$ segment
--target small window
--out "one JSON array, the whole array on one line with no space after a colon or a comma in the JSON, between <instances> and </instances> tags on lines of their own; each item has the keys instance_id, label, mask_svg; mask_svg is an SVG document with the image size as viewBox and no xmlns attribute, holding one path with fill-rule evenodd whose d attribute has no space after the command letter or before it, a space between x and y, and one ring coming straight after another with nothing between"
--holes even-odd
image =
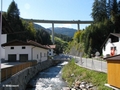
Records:
<instances>
[{"instance_id":1,"label":"small window","mask_svg":"<svg viewBox=\"0 0 120 90\"><path fill-rule=\"evenodd\" d=\"M11 47L11 49L14 49L14 47Z\"/></svg>"},{"instance_id":2,"label":"small window","mask_svg":"<svg viewBox=\"0 0 120 90\"><path fill-rule=\"evenodd\" d=\"M37 55L37 60L38 58L38 53Z\"/></svg>"},{"instance_id":3,"label":"small window","mask_svg":"<svg viewBox=\"0 0 120 90\"><path fill-rule=\"evenodd\" d=\"M45 52L44 55L45 58L47 56Z\"/></svg>"},{"instance_id":4,"label":"small window","mask_svg":"<svg viewBox=\"0 0 120 90\"><path fill-rule=\"evenodd\" d=\"M40 51L40 57L42 57L42 53Z\"/></svg>"},{"instance_id":5,"label":"small window","mask_svg":"<svg viewBox=\"0 0 120 90\"><path fill-rule=\"evenodd\" d=\"M114 50L112 49L116 50L116 47L111 47L111 50Z\"/></svg>"},{"instance_id":6,"label":"small window","mask_svg":"<svg viewBox=\"0 0 120 90\"><path fill-rule=\"evenodd\" d=\"M25 49L25 47L22 47L22 49Z\"/></svg>"},{"instance_id":7,"label":"small window","mask_svg":"<svg viewBox=\"0 0 120 90\"><path fill-rule=\"evenodd\" d=\"M111 47L111 51L113 48L114 47Z\"/></svg>"}]
</instances>

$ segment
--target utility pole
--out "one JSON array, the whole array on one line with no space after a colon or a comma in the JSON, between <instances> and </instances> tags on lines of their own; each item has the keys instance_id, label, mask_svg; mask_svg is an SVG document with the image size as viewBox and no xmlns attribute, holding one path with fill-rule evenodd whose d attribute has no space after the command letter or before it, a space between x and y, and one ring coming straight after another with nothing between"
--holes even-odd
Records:
<instances>
[{"instance_id":1,"label":"utility pole","mask_svg":"<svg viewBox=\"0 0 120 90\"><path fill-rule=\"evenodd\" d=\"M1 1L1 10L0 23L0 85L1 83L1 52L2 54L1 49L1 38L2 34L1 36L2 32L2 0Z\"/></svg>"}]
</instances>

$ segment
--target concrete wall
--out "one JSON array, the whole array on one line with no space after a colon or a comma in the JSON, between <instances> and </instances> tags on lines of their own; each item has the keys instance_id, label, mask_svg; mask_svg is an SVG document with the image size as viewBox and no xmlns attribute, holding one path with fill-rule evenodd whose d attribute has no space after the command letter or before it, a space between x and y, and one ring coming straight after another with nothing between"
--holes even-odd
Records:
<instances>
[{"instance_id":1,"label":"concrete wall","mask_svg":"<svg viewBox=\"0 0 120 90\"><path fill-rule=\"evenodd\" d=\"M47 60L41 63L39 63L35 66L27 68L19 72L8 79L1 83L0 88L0 90L25 90L26 86L30 79L32 79L36 74L42 70L49 68L51 65L52 67L53 62L52 64L52 60Z\"/></svg>"}]
</instances>

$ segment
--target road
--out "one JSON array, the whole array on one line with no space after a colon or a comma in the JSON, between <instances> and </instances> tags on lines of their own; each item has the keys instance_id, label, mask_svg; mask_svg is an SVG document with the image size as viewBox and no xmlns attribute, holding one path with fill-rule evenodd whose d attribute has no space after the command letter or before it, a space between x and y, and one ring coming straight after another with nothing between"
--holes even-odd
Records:
<instances>
[{"instance_id":1,"label":"road","mask_svg":"<svg viewBox=\"0 0 120 90\"><path fill-rule=\"evenodd\" d=\"M75 56L63 54L58 55L60 56L55 56L54 59L59 60L66 60L64 59L69 60L72 58L75 58L76 64L82 67L83 67L93 70L102 72L107 73L107 62L106 61L99 58L82 58ZM98 59L99 59L99 60L98 61Z\"/></svg>"},{"instance_id":2,"label":"road","mask_svg":"<svg viewBox=\"0 0 120 90\"><path fill-rule=\"evenodd\" d=\"M80 66L93 70L107 73L107 62L106 61L101 59L97 60L97 58L82 58L74 56L71 57L75 58L77 64Z\"/></svg>"}]
</instances>

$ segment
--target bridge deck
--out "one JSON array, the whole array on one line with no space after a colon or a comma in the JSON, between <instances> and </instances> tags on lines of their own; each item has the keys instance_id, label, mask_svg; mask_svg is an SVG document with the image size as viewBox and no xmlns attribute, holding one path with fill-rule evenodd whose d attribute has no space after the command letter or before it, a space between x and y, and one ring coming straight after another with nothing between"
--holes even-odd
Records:
<instances>
[{"instance_id":1,"label":"bridge deck","mask_svg":"<svg viewBox=\"0 0 120 90\"><path fill-rule=\"evenodd\" d=\"M23 20L30 21L38 23L61 23L62 25L62 23L66 24L64 23L69 24L67 23L74 24L90 24L94 22L92 21L88 21L74 20L46 20L32 19L25 19Z\"/></svg>"}]
</instances>

